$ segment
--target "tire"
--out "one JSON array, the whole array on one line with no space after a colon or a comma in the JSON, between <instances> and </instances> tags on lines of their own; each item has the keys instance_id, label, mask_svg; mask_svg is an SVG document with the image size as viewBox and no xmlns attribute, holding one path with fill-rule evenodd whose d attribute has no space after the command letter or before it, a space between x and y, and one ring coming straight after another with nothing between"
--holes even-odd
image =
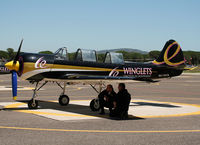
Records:
<instances>
[{"instance_id":1,"label":"tire","mask_svg":"<svg viewBox=\"0 0 200 145\"><path fill-rule=\"evenodd\" d=\"M33 101L33 99L29 101L28 104L28 108L31 109L37 109L38 107L38 101L37 100Z\"/></svg>"},{"instance_id":2,"label":"tire","mask_svg":"<svg viewBox=\"0 0 200 145\"><path fill-rule=\"evenodd\" d=\"M99 111L100 110L100 106L99 101L98 99L93 99L90 103L90 107L92 111Z\"/></svg>"},{"instance_id":3,"label":"tire","mask_svg":"<svg viewBox=\"0 0 200 145\"><path fill-rule=\"evenodd\" d=\"M59 98L59 104L62 106L67 106L68 105L70 100L68 96L66 95L61 95Z\"/></svg>"}]
</instances>

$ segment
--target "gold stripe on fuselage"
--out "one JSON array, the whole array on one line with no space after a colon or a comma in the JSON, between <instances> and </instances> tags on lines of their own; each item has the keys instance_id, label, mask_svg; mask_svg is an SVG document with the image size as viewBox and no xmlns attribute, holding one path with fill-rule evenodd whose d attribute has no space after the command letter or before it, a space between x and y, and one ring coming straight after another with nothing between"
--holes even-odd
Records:
<instances>
[{"instance_id":1,"label":"gold stripe on fuselage","mask_svg":"<svg viewBox=\"0 0 200 145\"><path fill-rule=\"evenodd\" d=\"M42 69L51 69L53 65L54 64L47 64L46 63L45 68L35 68L35 63L27 62L25 62L24 65L23 73L31 72L32 71Z\"/></svg>"},{"instance_id":2,"label":"gold stripe on fuselage","mask_svg":"<svg viewBox=\"0 0 200 145\"><path fill-rule=\"evenodd\" d=\"M68 65L52 64L47 64L46 63L45 68L35 68L35 63L27 62L25 62L24 65L24 69L23 73L25 73L36 70L41 69L77 69L81 71L82 70L86 70L91 71L89 70L100 71L107 71L109 72L113 70L112 68L103 68L93 67L77 66ZM116 69L116 71L120 71L121 72L125 70L120 69Z\"/></svg>"},{"instance_id":3,"label":"gold stripe on fuselage","mask_svg":"<svg viewBox=\"0 0 200 145\"><path fill-rule=\"evenodd\" d=\"M105 68L91 67L79 66L65 65L54 64L53 67L53 69L76 69L85 70L89 70L104 71L110 71L113 69Z\"/></svg>"}]
</instances>

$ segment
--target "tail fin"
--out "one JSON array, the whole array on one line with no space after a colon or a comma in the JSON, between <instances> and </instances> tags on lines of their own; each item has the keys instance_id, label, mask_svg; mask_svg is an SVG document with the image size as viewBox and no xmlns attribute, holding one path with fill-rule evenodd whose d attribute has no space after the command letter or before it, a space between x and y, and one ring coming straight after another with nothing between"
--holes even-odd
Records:
<instances>
[{"instance_id":1,"label":"tail fin","mask_svg":"<svg viewBox=\"0 0 200 145\"><path fill-rule=\"evenodd\" d=\"M157 59L153 61L154 64L158 65L165 64L163 65L173 66L177 66L185 63L185 59L184 58L183 53L179 44L174 40L170 40L168 41L167 41L163 49L160 54L160 55Z\"/></svg>"}]
</instances>

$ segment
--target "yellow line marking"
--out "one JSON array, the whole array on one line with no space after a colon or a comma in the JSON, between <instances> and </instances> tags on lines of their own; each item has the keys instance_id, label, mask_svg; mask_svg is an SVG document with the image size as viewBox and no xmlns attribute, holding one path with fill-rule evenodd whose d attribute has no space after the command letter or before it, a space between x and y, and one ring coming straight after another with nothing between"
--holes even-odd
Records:
<instances>
[{"instance_id":1,"label":"yellow line marking","mask_svg":"<svg viewBox=\"0 0 200 145\"><path fill-rule=\"evenodd\" d=\"M152 101L144 100L136 100L138 101L136 102L141 101L152 103L161 103L177 105L184 105L191 106L199 108L199 111L188 113L174 114L166 115L144 116L138 116L136 117L147 118L156 118L173 117L178 117L194 115L200 115L200 105L194 104L177 103L169 102ZM52 113L39 111L29 110L15 110L13 111L18 112L29 113L39 115L48 115L59 116L63 116L80 117L100 117L107 118L107 116L103 115L89 115L73 114L57 113ZM13 104L5 106L4 108L16 108L20 106L26 104L24 103L15 103L17 104ZM74 101L91 101L89 100L71 100ZM56 101L50 100L52 101L48 101L51 102L58 102ZM132 99L131 102L134 102Z\"/></svg>"},{"instance_id":2,"label":"yellow line marking","mask_svg":"<svg viewBox=\"0 0 200 145\"><path fill-rule=\"evenodd\" d=\"M150 130L138 131L140 130L136 131L133 131L129 130L131 131L119 130L77 130L61 129L55 129L39 128L35 128L19 127L14 127L4 126L0 126L1 129L8 129L19 130L23 130L40 131L47 131L64 132L77 132L94 133L189 133L194 132L192 133L196 132L199 133L200 131L200 130L156 130L158 131L154 130Z\"/></svg>"},{"instance_id":3,"label":"yellow line marking","mask_svg":"<svg viewBox=\"0 0 200 145\"><path fill-rule=\"evenodd\" d=\"M180 117L185 116L196 115L200 115L200 109L199 111L188 113L174 114L168 115L164 115L150 116L141 116L139 117L148 118L156 118L171 117ZM150 101L146 100L143 102L156 103L163 103L167 104L182 105L186 105L195 107L200 108L200 105L195 104L191 104L179 103L166 102L154 101Z\"/></svg>"},{"instance_id":4,"label":"yellow line marking","mask_svg":"<svg viewBox=\"0 0 200 145\"><path fill-rule=\"evenodd\" d=\"M18 90L34 90L36 88L30 87L24 87L22 88L18 88Z\"/></svg>"},{"instance_id":5,"label":"yellow line marking","mask_svg":"<svg viewBox=\"0 0 200 145\"><path fill-rule=\"evenodd\" d=\"M11 104L4 107L5 108L16 108L26 103L14 103L16 104Z\"/></svg>"},{"instance_id":6,"label":"yellow line marking","mask_svg":"<svg viewBox=\"0 0 200 145\"><path fill-rule=\"evenodd\" d=\"M52 113L39 111L29 110L14 110L12 111L18 112L29 113L39 115L47 115L60 116L64 116L79 117L100 117L107 118L107 116L105 115L88 115L72 114L56 113ZM22 105L25 105L25 103L18 103L14 104L11 104L4 107L5 108L17 108ZM74 101L90 101L88 100L71 100ZM57 102L59 101L55 101L51 100L53 101L48 101L51 102Z\"/></svg>"}]
</instances>

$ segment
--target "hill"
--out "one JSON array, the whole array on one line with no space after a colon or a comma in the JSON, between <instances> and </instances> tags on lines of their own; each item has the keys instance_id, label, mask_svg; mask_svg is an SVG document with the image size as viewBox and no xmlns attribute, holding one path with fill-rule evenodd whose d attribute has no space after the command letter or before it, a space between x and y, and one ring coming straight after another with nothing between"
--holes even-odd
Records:
<instances>
[{"instance_id":1,"label":"hill","mask_svg":"<svg viewBox=\"0 0 200 145\"><path fill-rule=\"evenodd\" d=\"M112 49L108 50L109 49L105 50L96 51L100 54L104 53L104 55L107 51L112 52L120 51L133 52L143 54L148 54L148 52L139 50L140 49L126 48L120 48L116 49Z\"/></svg>"}]
</instances>

